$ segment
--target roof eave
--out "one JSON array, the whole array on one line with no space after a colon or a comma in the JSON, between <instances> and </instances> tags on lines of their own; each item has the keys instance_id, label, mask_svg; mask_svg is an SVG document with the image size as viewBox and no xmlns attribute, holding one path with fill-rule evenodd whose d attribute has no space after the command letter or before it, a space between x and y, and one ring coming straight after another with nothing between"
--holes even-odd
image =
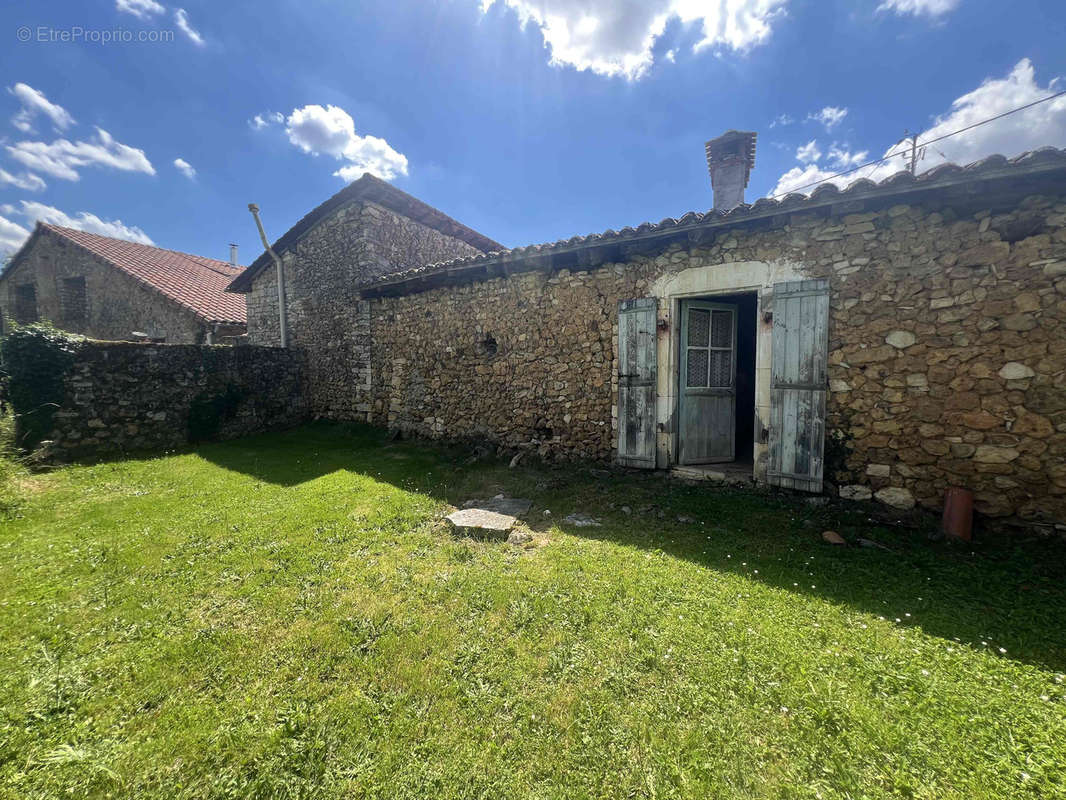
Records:
<instances>
[{"instance_id":1,"label":"roof eave","mask_svg":"<svg viewBox=\"0 0 1066 800\"><path fill-rule=\"evenodd\" d=\"M726 229L786 214L801 213L870 200L890 201L918 194L928 194L970 184L975 187L999 180L1033 178L1057 172L1066 172L1066 158L1051 161L1039 161L1021 166L1005 160L1003 165L974 172L951 164L954 171L949 175L924 180L904 174L893 176L881 184L860 181L843 190L821 188L808 196L791 194L779 201L762 198L752 205L746 205L709 219L705 217L688 225L666 220L642 233L639 228L627 235L592 234L573 244L528 246L436 269L400 274L360 287L362 297L395 295L421 291L440 285L483 279L505 273L529 271L562 256L610 246L639 246L646 243L714 230ZM1055 151L1063 158L1066 151Z\"/></svg>"}]
</instances>

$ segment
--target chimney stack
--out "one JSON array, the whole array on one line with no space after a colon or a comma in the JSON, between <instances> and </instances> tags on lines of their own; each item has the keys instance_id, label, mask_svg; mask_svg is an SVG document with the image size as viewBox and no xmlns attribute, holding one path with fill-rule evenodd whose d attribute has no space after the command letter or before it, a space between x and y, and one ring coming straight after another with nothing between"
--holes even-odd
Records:
<instances>
[{"instance_id":1,"label":"chimney stack","mask_svg":"<svg viewBox=\"0 0 1066 800\"><path fill-rule=\"evenodd\" d=\"M729 211L744 202L744 191L748 184L750 172L754 165L757 133L731 130L706 143L706 157L711 180L714 198L714 209L723 212Z\"/></svg>"},{"instance_id":2,"label":"chimney stack","mask_svg":"<svg viewBox=\"0 0 1066 800\"><path fill-rule=\"evenodd\" d=\"M239 266L238 259L238 245L234 243L230 243L230 264L233 266Z\"/></svg>"}]
</instances>

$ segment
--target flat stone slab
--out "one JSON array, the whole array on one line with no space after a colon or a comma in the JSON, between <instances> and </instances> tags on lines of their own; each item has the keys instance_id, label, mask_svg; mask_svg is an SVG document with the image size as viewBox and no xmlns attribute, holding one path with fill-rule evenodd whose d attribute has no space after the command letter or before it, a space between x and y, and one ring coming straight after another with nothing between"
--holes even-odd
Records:
<instances>
[{"instance_id":1,"label":"flat stone slab","mask_svg":"<svg viewBox=\"0 0 1066 800\"><path fill-rule=\"evenodd\" d=\"M454 512L444 518L455 533L474 536L484 536L498 538L506 538L517 522L514 516L503 514L488 510L475 508L470 508Z\"/></svg>"},{"instance_id":2,"label":"flat stone slab","mask_svg":"<svg viewBox=\"0 0 1066 800\"><path fill-rule=\"evenodd\" d=\"M469 500L464 503L464 509L479 509L516 517L524 516L532 508L532 501L520 498L511 498L500 494L488 500Z\"/></svg>"},{"instance_id":3,"label":"flat stone slab","mask_svg":"<svg viewBox=\"0 0 1066 800\"><path fill-rule=\"evenodd\" d=\"M846 545L847 543L845 539L840 534L835 531L827 530L822 532L822 540L832 545Z\"/></svg>"}]
</instances>

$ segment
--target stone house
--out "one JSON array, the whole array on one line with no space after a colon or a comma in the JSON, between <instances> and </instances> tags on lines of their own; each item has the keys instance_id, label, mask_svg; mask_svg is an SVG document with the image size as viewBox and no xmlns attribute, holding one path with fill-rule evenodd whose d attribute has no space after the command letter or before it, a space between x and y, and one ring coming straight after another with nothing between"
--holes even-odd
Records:
<instances>
[{"instance_id":1,"label":"stone house","mask_svg":"<svg viewBox=\"0 0 1066 800\"><path fill-rule=\"evenodd\" d=\"M879 183L859 180L844 190L824 184L811 195L741 202L755 153L755 135L733 131L707 144L715 209L552 243L507 250L408 198L411 216L380 199L397 191L367 177L339 193L278 241L292 289L287 303L297 346L319 367L308 378L315 414L359 420L436 438L477 437L558 459L585 459L713 477L739 473L778 486L878 500L899 508L940 508L946 487L967 486L983 514L1038 525L1066 524L1066 151L1043 149L1010 160L998 155L964 167L948 164L916 177L904 172ZM247 294L249 337L261 343L277 342L276 285L263 257L230 287ZM406 246L387 246L380 241L399 230Z\"/></svg>"},{"instance_id":2,"label":"stone house","mask_svg":"<svg viewBox=\"0 0 1066 800\"><path fill-rule=\"evenodd\" d=\"M0 317L4 325L48 320L60 328L101 340L127 340L144 337L169 343L209 343L244 334L246 326L245 304L224 290L243 270L235 264L121 240L39 222L31 236L14 256L0 277Z\"/></svg>"}]
</instances>

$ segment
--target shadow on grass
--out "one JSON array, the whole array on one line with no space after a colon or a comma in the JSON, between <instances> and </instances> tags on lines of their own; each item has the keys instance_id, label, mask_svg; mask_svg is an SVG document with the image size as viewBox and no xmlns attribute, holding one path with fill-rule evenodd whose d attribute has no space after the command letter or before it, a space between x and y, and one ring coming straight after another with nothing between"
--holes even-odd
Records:
<instances>
[{"instance_id":1,"label":"shadow on grass","mask_svg":"<svg viewBox=\"0 0 1066 800\"><path fill-rule=\"evenodd\" d=\"M797 594L815 597L920 628L926 633L999 653L1003 647L1011 659L1059 671L1066 667L1066 548L1061 541L999 539L967 545L931 542L922 528L885 525L856 504L814 504L810 498L774 492L682 483L656 475L613 472L577 465L508 467L506 462L486 458L471 463L471 448L420 442L389 442L382 430L350 425L314 424L296 430L201 446L194 452L219 466L288 488L340 470L363 474L408 491L418 491L454 505L500 492L532 499L531 525L542 529L552 520L570 534L630 547L658 550L714 570L727 571ZM821 542L821 531L835 529L853 544L862 537L887 547L833 547ZM576 510L601 518L602 526L576 529L559 521Z\"/></svg>"}]
</instances>

